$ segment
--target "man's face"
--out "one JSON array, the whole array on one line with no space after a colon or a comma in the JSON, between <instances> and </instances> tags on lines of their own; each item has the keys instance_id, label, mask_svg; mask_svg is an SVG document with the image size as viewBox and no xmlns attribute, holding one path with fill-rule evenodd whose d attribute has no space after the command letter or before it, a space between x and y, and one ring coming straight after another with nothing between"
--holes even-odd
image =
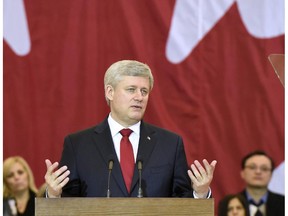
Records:
<instances>
[{"instance_id":1,"label":"man's face","mask_svg":"<svg viewBox=\"0 0 288 216\"><path fill-rule=\"evenodd\" d=\"M263 188L267 188L268 185L272 175L272 170L271 161L266 156L262 155L257 155L250 157L246 162L244 169L241 171L241 175L242 179L246 182L247 186L252 187Z\"/></svg>"},{"instance_id":2,"label":"man's face","mask_svg":"<svg viewBox=\"0 0 288 216\"><path fill-rule=\"evenodd\" d=\"M114 88L111 86L106 86L105 92L106 96L110 101L111 117L123 126L127 127L137 123L143 118L146 108L148 102L149 94L149 77L124 76L123 80L119 82L117 86Z\"/></svg>"}]
</instances>

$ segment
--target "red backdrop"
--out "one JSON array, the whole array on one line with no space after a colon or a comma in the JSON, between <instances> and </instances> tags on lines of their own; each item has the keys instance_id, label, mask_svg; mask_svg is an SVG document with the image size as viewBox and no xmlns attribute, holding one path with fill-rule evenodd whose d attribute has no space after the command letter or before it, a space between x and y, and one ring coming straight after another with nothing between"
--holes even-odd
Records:
<instances>
[{"instance_id":1,"label":"red backdrop","mask_svg":"<svg viewBox=\"0 0 288 216\"><path fill-rule=\"evenodd\" d=\"M26 54L20 55L13 51L12 46L4 39L3 82L3 107L4 111L3 134L3 156L22 155L32 167L38 187L44 182L45 166L44 160L48 158L55 162L60 159L64 135L99 123L109 112L104 96L103 79L106 69L114 62L121 59L135 59L146 63L150 66L155 77L155 87L152 92L144 120L179 133L184 139L186 152L189 163L196 159L201 160L206 157L209 161L214 159L218 161L212 186L213 193L217 203L224 194L240 191L243 186L239 173L241 157L250 151L260 149L267 151L275 160L277 165L284 161L284 90L267 58L270 53L284 53L284 35L260 39L249 34L241 18L238 5L235 1L200 40L183 61L174 64L168 60L165 53L175 4L174 0L158 1L132 0L102 1L60 0L40 1L24 0L31 45L31 50Z\"/></svg>"}]
</instances>

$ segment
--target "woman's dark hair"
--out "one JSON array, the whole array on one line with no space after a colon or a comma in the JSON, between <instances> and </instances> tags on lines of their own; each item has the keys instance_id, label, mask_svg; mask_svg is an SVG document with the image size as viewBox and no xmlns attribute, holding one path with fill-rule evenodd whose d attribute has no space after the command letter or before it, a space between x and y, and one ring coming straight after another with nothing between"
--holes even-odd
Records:
<instances>
[{"instance_id":1,"label":"woman's dark hair","mask_svg":"<svg viewBox=\"0 0 288 216\"><path fill-rule=\"evenodd\" d=\"M228 194L230 195L226 195L219 203L218 208L218 216L227 216L228 214L228 207L229 203L232 199L237 198L239 200L243 207L245 211L245 216L249 216L249 205L245 198L240 194Z\"/></svg>"}]
</instances>

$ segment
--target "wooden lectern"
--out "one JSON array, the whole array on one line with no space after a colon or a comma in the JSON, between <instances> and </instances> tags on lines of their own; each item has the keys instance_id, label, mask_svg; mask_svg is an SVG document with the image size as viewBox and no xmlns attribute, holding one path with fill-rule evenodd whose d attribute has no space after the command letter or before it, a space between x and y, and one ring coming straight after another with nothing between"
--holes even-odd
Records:
<instances>
[{"instance_id":1,"label":"wooden lectern","mask_svg":"<svg viewBox=\"0 0 288 216\"><path fill-rule=\"evenodd\" d=\"M285 86L285 55L283 54L272 54L268 56L268 58L273 67L274 70L279 79L283 86Z\"/></svg>"},{"instance_id":2,"label":"wooden lectern","mask_svg":"<svg viewBox=\"0 0 288 216\"><path fill-rule=\"evenodd\" d=\"M178 216L182 215L203 216L214 216L214 199L204 199L182 198L52 198L36 198L35 205L35 216L72 216L91 215L95 216L100 215L118 215L116 216L129 215L155 216L164 215Z\"/></svg>"}]
</instances>

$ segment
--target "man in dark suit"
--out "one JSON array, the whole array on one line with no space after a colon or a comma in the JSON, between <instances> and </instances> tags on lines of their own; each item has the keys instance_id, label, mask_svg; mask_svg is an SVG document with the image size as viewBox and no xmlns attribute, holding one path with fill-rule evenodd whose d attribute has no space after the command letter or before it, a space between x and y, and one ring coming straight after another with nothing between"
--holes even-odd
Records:
<instances>
[{"instance_id":1,"label":"man in dark suit","mask_svg":"<svg viewBox=\"0 0 288 216\"><path fill-rule=\"evenodd\" d=\"M268 189L268 185L271 179L274 168L274 163L271 157L267 155L264 151L255 151L250 153L243 158L241 166L242 166L241 175L246 184L246 188L241 193L246 199L249 204L250 215L252 216L256 215L275 216L284 216L284 208L285 200L283 195L277 194L269 190Z\"/></svg>"},{"instance_id":2,"label":"man in dark suit","mask_svg":"<svg viewBox=\"0 0 288 216\"><path fill-rule=\"evenodd\" d=\"M207 160L203 160L204 167L197 159L192 165L190 171L187 163L182 138L176 134L161 128L146 123L142 120L147 106L149 95L152 89L154 81L150 68L141 62L129 60L124 60L112 64L107 70L104 78L105 96L111 112L104 121L97 126L66 136L60 165L56 162L52 164L50 160L46 160L47 171L45 177L47 185L47 197L73 196L96 197L105 197L109 188L109 197L135 197L139 195L139 184L141 180L144 197L182 197L209 198L211 194L210 185L216 164L215 160L209 164ZM124 151L122 141L127 144L129 150ZM109 185L108 184L109 173L108 168L112 171ZM130 131L127 136L122 129ZM138 168L143 175L140 179ZM127 162L130 157L131 163Z\"/></svg>"}]
</instances>

